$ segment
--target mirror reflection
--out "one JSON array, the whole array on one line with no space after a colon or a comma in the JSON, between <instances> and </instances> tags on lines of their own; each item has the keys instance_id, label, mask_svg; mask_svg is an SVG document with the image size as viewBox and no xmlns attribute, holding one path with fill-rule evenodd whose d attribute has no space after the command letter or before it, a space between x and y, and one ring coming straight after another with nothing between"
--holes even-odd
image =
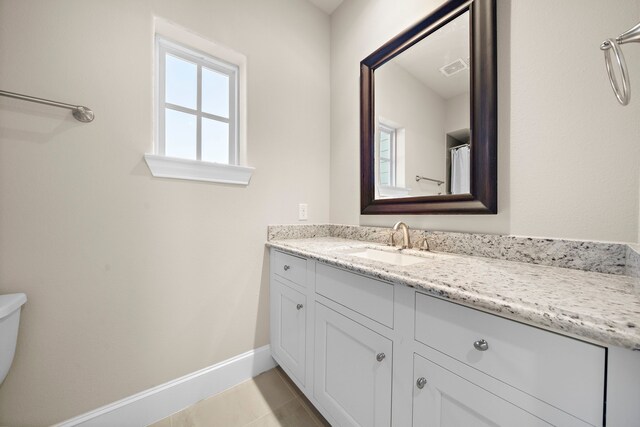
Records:
<instances>
[{"instance_id":1,"label":"mirror reflection","mask_svg":"<svg viewBox=\"0 0 640 427\"><path fill-rule=\"evenodd\" d=\"M375 70L375 157L376 199L427 196L470 193L470 74L469 15L467 11L380 67Z\"/></svg>"}]
</instances>

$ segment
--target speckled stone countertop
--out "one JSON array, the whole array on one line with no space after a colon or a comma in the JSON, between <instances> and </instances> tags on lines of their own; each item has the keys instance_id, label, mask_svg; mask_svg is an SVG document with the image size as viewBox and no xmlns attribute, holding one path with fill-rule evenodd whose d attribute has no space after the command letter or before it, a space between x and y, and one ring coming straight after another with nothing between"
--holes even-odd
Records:
<instances>
[{"instance_id":1,"label":"speckled stone countertop","mask_svg":"<svg viewBox=\"0 0 640 427\"><path fill-rule=\"evenodd\" d=\"M277 239L268 241L267 246L394 283L414 287L443 298L488 312L567 335L581 338L607 346L616 346L640 351L640 278L572 269L456 254L410 250L403 250L403 253L424 257L426 262L401 267L343 253L354 248L374 248L390 251L397 250L380 244L334 237L317 237L297 239Z\"/></svg>"}]
</instances>

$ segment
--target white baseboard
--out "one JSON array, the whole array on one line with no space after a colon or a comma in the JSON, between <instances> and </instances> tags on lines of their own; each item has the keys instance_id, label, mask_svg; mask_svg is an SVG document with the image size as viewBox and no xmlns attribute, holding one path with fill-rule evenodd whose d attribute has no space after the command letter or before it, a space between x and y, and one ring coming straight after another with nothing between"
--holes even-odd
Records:
<instances>
[{"instance_id":1,"label":"white baseboard","mask_svg":"<svg viewBox=\"0 0 640 427\"><path fill-rule=\"evenodd\" d=\"M276 366L276 361L271 357L270 346L268 345L244 353L227 360L139 393L57 424L52 427L70 427L74 426L93 427L141 427L149 425L183 409L203 399L219 393L232 387Z\"/></svg>"}]
</instances>

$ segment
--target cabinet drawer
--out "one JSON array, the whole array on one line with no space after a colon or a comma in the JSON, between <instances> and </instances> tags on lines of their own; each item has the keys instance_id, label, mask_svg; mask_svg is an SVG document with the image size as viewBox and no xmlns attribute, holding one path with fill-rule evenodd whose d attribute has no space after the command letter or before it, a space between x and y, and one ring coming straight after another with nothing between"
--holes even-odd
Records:
<instances>
[{"instance_id":1,"label":"cabinet drawer","mask_svg":"<svg viewBox=\"0 0 640 427\"><path fill-rule=\"evenodd\" d=\"M316 292L383 325L393 328L393 315L394 293L393 285L348 272L319 263L316 267Z\"/></svg>"},{"instance_id":2,"label":"cabinet drawer","mask_svg":"<svg viewBox=\"0 0 640 427\"><path fill-rule=\"evenodd\" d=\"M274 261L274 273L295 283L302 286L306 286L306 260L295 256L276 251L273 251Z\"/></svg>"},{"instance_id":3,"label":"cabinet drawer","mask_svg":"<svg viewBox=\"0 0 640 427\"><path fill-rule=\"evenodd\" d=\"M546 331L421 294L416 292L415 339L433 348L593 425L601 425L603 418L603 401L605 382L605 349L601 347ZM484 339L488 347L485 351L476 349L474 343Z\"/></svg>"}]
</instances>

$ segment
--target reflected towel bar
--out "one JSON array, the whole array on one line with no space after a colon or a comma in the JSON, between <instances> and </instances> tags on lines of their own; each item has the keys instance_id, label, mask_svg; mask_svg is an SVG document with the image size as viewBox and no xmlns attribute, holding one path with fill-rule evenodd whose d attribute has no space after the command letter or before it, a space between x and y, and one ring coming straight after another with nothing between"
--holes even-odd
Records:
<instances>
[{"instance_id":1,"label":"reflected towel bar","mask_svg":"<svg viewBox=\"0 0 640 427\"><path fill-rule=\"evenodd\" d=\"M4 96L16 99L48 105L56 107L68 109L72 111L72 114L75 119L81 122L86 123L93 121L94 117L94 112L86 106L74 105L25 95L6 91L0 90L0 96Z\"/></svg>"},{"instance_id":2,"label":"reflected towel bar","mask_svg":"<svg viewBox=\"0 0 640 427\"><path fill-rule=\"evenodd\" d=\"M417 175L416 175L415 179L417 183L418 182L421 180L425 180L437 183L438 185L439 186L445 183L444 182L444 181L429 178Z\"/></svg>"}]
</instances>

